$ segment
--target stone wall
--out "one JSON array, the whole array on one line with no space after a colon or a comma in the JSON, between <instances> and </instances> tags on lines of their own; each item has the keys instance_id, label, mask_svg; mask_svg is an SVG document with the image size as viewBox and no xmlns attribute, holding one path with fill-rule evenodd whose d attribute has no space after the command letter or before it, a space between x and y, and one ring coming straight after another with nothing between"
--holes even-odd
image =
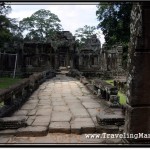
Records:
<instances>
[{"instance_id":1,"label":"stone wall","mask_svg":"<svg viewBox=\"0 0 150 150\"><path fill-rule=\"evenodd\" d=\"M122 67L122 61L123 49L121 45L114 45L110 48L108 48L106 44L103 44L100 56L100 70L105 72L110 71L112 74L112 76L115 76L124 74L125 72Z\"/></svg>"},{"instance_id":2,"label":"stone wall","mask_svg":"<svg viewBox=\"0 0 150 150\"><path fill-rule=\"evenodd\" d=\"M131 34L129 47L129 51L128 68L129 70L127 82L127 105L125 129L125 133L134 134L142 133L146 134L150 133L150 93L149 95L150 84L149 80L150 74L150 33L149 29L150 23L149 19L150 15L150 3L146 2L140 3L135 3L132 10L131 15L131 19L130 30ZM129 139L127 140L131 143L139 143L150 142L150 139L138 138L140 139Z\"/></svg>"}]
</instances>

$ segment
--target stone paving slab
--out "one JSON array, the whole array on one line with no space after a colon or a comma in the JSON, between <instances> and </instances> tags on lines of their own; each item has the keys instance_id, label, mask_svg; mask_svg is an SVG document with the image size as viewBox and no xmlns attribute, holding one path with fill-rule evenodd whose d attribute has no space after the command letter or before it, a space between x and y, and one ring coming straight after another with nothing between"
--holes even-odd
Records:
<instances>
[{"instance_id":1,"label":"stone paving slab","mask_svg":"<svg viewBox=\"0 0 150 150\"><path fill-rule=\"evenodd\" d=\"M46 136L48 132L48 131L47 127L43 126L29 126L25 128L21 128L17 130L16 135L17 136Z\"/></svg>"},{"instance_id":2,"label":"stone paving slab","mask_svg":"<svg viewBox=\"0 0 150 150\"><path fill-rule=\"evenodd\" d=\"M24 110L31 110L36 108L36 104L24 104L21 109Z\"/></svg>"},{"instance_id":3,"label":"stone paving slab","mask_svg":"<svg viewBox=\"0 0 150 150\"><path fill-rule=\"evenodd\" d=\"M30 116L27 120L27 122L26 122L28 126L31 126L35 119L36 118L30 118Z\"/></svg>"},{"instance_id":4,"label":"stone paving slab","mask_svg":"<svg viewBox=\"0 0 150 150\"><path fill-rule=\"evenodd\" d=\"M96 108L94 108L90 108L92 109L87 109L90 115L91 117L92 115L92 117L97 115L98 114L99 114L101 109L99 108L94 109Z\"/></svg>"},{"instance_id":5,"label":"stone paving slab","mask_svg":"<svg viewBox=\"0 0 150 150\"><path fill-rule=\"evenodd\" d=\"M80 122L74 122L76 123L72 123L71 126L71 133L77 134L90 133L95 133L95 129L96 129L94 124L91 124L87 122L82 122L78 123Z\"/></svg>"},{"instance_id":6,"label":"stone paving slab","mask_svg":"<svg viewBox=\"0 0 150 150\"><path fill-rule=\"evenodd\" d=\"M70 110L74 117L79 117L83 118L86 117L90 117L89 113L83 108L80 108L76 107L74 108L70 108Z\"/></svg>"},{"instance_id":7,"label":"stone paving slab","mask_svg":"<svg viewBox=\"0 0 150 150\"><path fill-rule=\"evenodd\" d=\"M53 111L61 111L59 112L65 111L69 111L69 107L65 106L54 106L53 109Z\"/></svg>"},{"instance_id":8,"label":"stone paving slab","mask_svg":"<svg viewBox=\"0 0 150 150\"><path fill-rule=\"evenodd\" d=\"M0 144L3 143L7 143L10 139L10 137L4 137L0 139Z\"/></svg>"},{"instance_id":9,"label":"stone paving slab","mask_svg":"<svg viewBox=\"0 0 150 150\"><path fill-rule=\"evenodd\" d=\"M28 114L28 110L19 110L15 112L14 115L17 116L26 116Z\"/></svg>"},{"instance_id":10,"label":"stone paving slab","mask_svg":"<svg viewBox=\"0 0 150 150\"><path fill-rule=\"evenodd\" d=\"M1 130L0 132L0 136L5 135L10 135L8 136L12 135L16 135L17 131L16 129L7 129L5 130Z\"/></svg>"},{"instance_id":11,"label":"stone paving slab","mask_svg":"<svg viewBox=\"0 0 150 150\"><path fill-rule=\"evenodd\" d=\"M47 127L49 125L50 121L50 117L46 116L45 117L43 116L37 116L32 124L32 126L46 126Z\"/></svg>"},{"instance_id":12,"label":"stone paving slab","mask_svg":"<svg viewBox=\"0 0 150 150\"><path fill-rule=\"evenodd\" d=\"M74 118L71 122L71 133L75 133L79 134L84 133L94 133L95 131L95 126L92 119L90 118Z\"/></svg>"},{"instance_id":13,"label":"stone paving slab","mask_svg":"<svg viewBox=\"0 0 150 150\"><path fill-rule=\"evenodd\" d=\"M1 136L0 141L0 145L6 145L6 143L8 147L8 145L21 144L29 144L35 146L37 144L42 144L44 147L44 144L48 145L55 144L74 144L78 145L83 144L96 144L104 146L104 145L108 146L108 144L115 144L115 145L119 144L119 145L124 143L120 140L122 139L109 139L91 138L86 138L85 134L78 135L76 134L55 133L50 133L45 136L27 137L22 137L8 136L10 137L5 136Z\"/></svg>"},{"instance_id":14,"label":"stone paving slab","mask_svg":"<svg viewBox=\"0 0 150 150\"><path fill-rule=\"evenodd\" d=\"M60 102L56 101L58 102L52 102L52 105L55 106L65 106L67 104L63 101L58 101Z\"/></svg>"},{"instance_id":15,"label":"stone paving slab","mask_svg":"<svg viewBox=\"0 0 150 150\"><path fill-rule=\"evenodd\" d=\"M37 111L37 109L33 109L29 111L28 112L28 116L35 116Z\"/></svg>"},{"instance_id":16,"label":"stone paving slab","mask_svg":"<svg viewBox=\"0 0 150 150\"><path fill-rule=\"evenodd\" d=\"M50 116L52 111L52 108L47 109L49 108L41 109L41 108L37 110L36 115L39 116Z\"/></svg>"},{"instance_id":17,"label":"stone paving slab","mask_svg":"<svg viewBox=\"0 0 150 150\"><path fill-rule=\"evenodd\" d=\"M83 103L84 107L89 108L100 108L100 107L99 103L95 102L83 102L82 105Z\"/></svg>"},{"instance_id":18,"label":"stone paving slab","mask_svg":"<svg viewBox=\"0 0 150 150\"><path fill-rule=\"evenodd\" d=\"M71 119L71 115L69 111L65 112L60 112L54 111L53 113L52 111L52 116L51 121L56 122L56 121L69 122Z\"/></svg>"},{"instance_id":19,"label":"stone paving slab","mask_svg":"<svg viewBox=\"0 0 150 150\"><path fill-rule=\"evenodd\" d=\"M51 122L49 128L49 132L54 133L70 133L70 123L68 122Z\"/></svg>"}]
</instances>

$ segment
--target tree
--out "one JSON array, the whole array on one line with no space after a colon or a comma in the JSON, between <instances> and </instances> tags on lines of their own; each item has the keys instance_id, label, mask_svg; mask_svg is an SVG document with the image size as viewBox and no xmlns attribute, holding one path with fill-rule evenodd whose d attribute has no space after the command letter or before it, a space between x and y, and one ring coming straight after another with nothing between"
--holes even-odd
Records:
<instances>
[{"instance_id":1,"label":"tree","mask_svg":"<svg viewBox=\"0 0 150 150\"><path fill-rule=\"evenodd\" d=\"M0 5L0 47L3 51L5 47L5 45L4 47L5 43L6 43L10 45L9 50L12 50L13 49L12 44L17 41L19 42L19 41L23 39L23 37L20 30L19 31L18 22L17 23L16 19L12 18L8 18L7 16L11 11L11 7L9 6L7 6L3 3L4 4Z\"/></svg>"},{"instance_id":2,"label":"tree","mask_svg":"<svg viewBox=\"0 0 150 150\"><path fill-rule=\"evenodd\" d=\"M121 44L125 45L129 42L130 34L130 15L132 7L132 2L99 2L101 3L97 6L98 10L96 11L97 19L101 22L98 24L98 28L101 28L105 37L106 44L109 46L111 46L117 43L121 43Z\"/></svg>"},{"instance_id":3,"label":"tree","mask_svg":"<svg viewBox=\"0 0 150 150\"><path fill-rule=\"evenodd\" d=\"M107 46L110 47L113 45L117 44L121 44L123 47L123 61L122 61L124 68L126 68L127 60L128 47L128 43L130 38L130 16L133 2L100 2L98 6L97 4L97 8L98 8L96 12L97 18L100 21L98 25L98 29L99 27L103 32Z\"/></svg>"},{"instance_id":4,"label":"tree","mask_svg":"<svg viewBox=\"0 0 150 150\"><path fill-rule=\"evenodd\" d=\"M4 15L5 16L11 12L11 8L8 4L7 7L3 1L0 5L0 15Z\"/></svg>"},{"instance_id":5,"label":"tree","mask_svg":"<svg viewBox=\"0 0 150 150\"><path fill-rule=\"evenodd\" d=\"M29 17L25 18L21 21L20 22L20 27L22 30L23 31L28 31L28 34L26 35L26 39L32 39L39 40L41 41L46 40L50 37L53 36L56 31L58 31L62 30L62 25L61 27L60 21L57 15L56 15L50 12L52 11L41 9L36 12Z\"/></svg>"},{"instance_id":6,"label":"tree","mask_svg":"<svg viewBox=\"0 0 150 150\"><path fill-rule=\"evenodd\" d=\"M6 15L11 11L11 7L9 6L5 6L5 4L1 4L0 7L0 46L3 50L4 44L4 43L9 42L11 39L13 35L10 31L10 29L11 25L12 25L10 20L9 19Z\"/></svg>"},{"instance_id":7,"label":"tree","mask_svg":"<svg viewBox=\"0 0 150 150\"><path fill-rule=\"evenodd\" d=\"M94 32L96 29L96 27L92 26L85 25L83 28L79 28L75 31L76 33L75 34L76 40L77 38L80 45L81 45L85 43L86 39L89 39L92 35L96 34Z\"/></svg>"}]
</instances>

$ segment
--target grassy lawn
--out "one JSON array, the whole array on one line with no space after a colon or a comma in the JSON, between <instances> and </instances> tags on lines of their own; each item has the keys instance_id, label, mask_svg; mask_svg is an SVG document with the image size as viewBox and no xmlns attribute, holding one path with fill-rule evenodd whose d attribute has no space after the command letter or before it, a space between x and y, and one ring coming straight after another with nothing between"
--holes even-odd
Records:
<instances>
[{"instance_id":1,"label":"grassy lawn","mask_svg":"<svg viewBox=\"0 0 150 150\"><path fill-rule=\"evenodd\" d=\"M105 80L106 82L114 86L113 82L115 81L111 80Z\"/></svg>"},{"instance_id":2,"label":"grassy lawn","mask_svg":"<svg viewBox=\"0 0 150 150\"><path fill-rule=\"evenodd\" d=\"M122 105L126 104L126 95L119 91L118 94L118 95L120 98L120 104Z\"/></svg>"},{"instance_id":3,"label":"grassy lawn","mask_svg":"<svg viewBox=\"0 0 150 150\"><path fill-rule=\"evenodd\" d=\"M0 90L3 89L7 88L12 85L16 83L22 79L17 78L13 79L14 78L4 77L4 78L0 78ZM3 107L4 103L5 102L0 102L0 108Z\"/></svg>"},{"instance_id":4,"label":"grassy lawn","mask_svg":"<svg viewBox=\"0 0 150 150\"><path fill-rule=\"evenodd\" d=\"M0 78L0 89L4 89L7 88L12 85L16 83L22 79L17 78L13 79L14 78L4 77L4 78Z\"/></svg>"},{"instance_id":5,"label":"grassy lawn","mask_svg":"<svg viewBox=\"0 0 150 150\"><path fill-rule=\"evenodd\" d=\"M126 95L124 94L120 91L119 90L118 95L120 98L120 104L122 105L126 104ZM113 80L106 80L106 82L112 85L114 85L113 82Z\"/></svg>"}]
</instances>

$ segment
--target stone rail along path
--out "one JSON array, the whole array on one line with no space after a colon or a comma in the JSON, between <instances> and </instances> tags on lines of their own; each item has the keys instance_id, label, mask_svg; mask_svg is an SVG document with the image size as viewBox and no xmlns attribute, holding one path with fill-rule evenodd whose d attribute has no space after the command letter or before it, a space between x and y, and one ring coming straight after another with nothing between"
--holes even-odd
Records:
<instances>
[{"instance_id":1,"label":"stone rail along path","mask_svg":"<svg viewBox=\"0 0 150 150\"><path fill-rule=\"evenodd\" d=\"M9 116L20 107L20 106L24 104L29 97L39 86L40 85L47 79L49 79L55 76L56 76L54 71L50 69L50 70L45 71L41 72L35 73L31 75L27 78L25 78L21 80L17 83L5 89L1 90L0 91L0 118L4 117ZM8 120L7 118L6 120ZM15 120L17 120L16 118ZM3 122L5 122L4 120ZM1 126L1 122L0 124Z\"/></svg>"},{"instance_id":2,"label":"stone rail along path","mask_svg":"<svg viewBox=\"0 0 150 150\"><path fill-rule=\"evenodd\" d=\"M102 109L99 101L96 96L92 95L80 81L74 78L65 76L60 74L53 78L48 80L39 86L39 88L31 95L26 103L17 111L10 117L15 120L18 118L26 118L27 127L23 127L16 129L9 129L0 131L0 135L5 135L28 136L43 136L48 134L48 132L53 133L73 133L77 134L90 133L95 133L97 126L96 116Z\"/></svg>"}]
</instances>

